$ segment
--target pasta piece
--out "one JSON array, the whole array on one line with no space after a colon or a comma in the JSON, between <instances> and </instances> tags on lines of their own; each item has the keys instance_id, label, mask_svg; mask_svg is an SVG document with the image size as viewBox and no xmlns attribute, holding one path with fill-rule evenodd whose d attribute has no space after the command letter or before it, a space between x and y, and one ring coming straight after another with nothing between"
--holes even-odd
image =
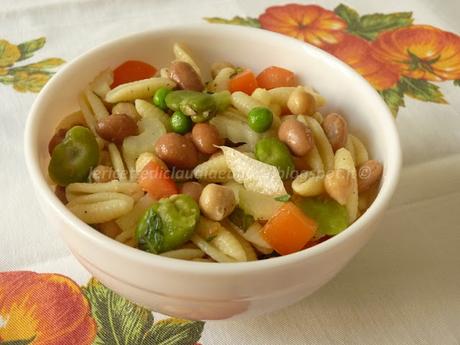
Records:
<instances>
[{"instance_id":1,"label":"pasta piece","mask_svg":"<svg viewBox=\"0 0 460 345\"><path fill-rule=\"evenodd\" d=\"M77 111L68 115L62 119L59 123L56 128L56 132L60 130L60 129L64 129L66 130L74 126L78 125L87 126L85 119L82 112L81 111Z\"/></svg>"},{"instance_id":2,"label":"pasta piece","mask_svg":"<svg viewBox=\"0 0 460 345\"><path fill-rule=\"evenodd\" d=\"M88 102L93 112L94 116L97 121L101 121L102 120L110 115L102 101L88 88L85 91L85 95Z\"/></svg>"},{"instance_id":3,"label":"pasta piece","mask_svg":"<svg viewBox=\"0 0 460 345\"><path fill-rule=\"evenodd\" d=\"M355 136L350 134L349 137L350 137L353 144L356 159L355 162L356 166L360 166L361 165L368 160L369 160L369 158L367 150L365 146L359 138Z\"/></svg>"},{"instance_id":4,"label":"pasta piece","mask_svg":"<svg viewBox=\"0 0 460 345\"><path fill-rule=\"evenodd\" d=\"M83 93L81 93L78 98L78 102L82 113L86 123L97 139L99 136L96 131L96 120L93 113L92 112Z\"/></svg>"},{"instance_id":5,"label":"pasta piece","mask_svg":"<svg viewBox=\"0 0 460 345\"><path fill-rule=\"evenodd\" d=\"M204 162L200 164L193 169L193 174L195 178L201 181L210 182L224 182L228 181L232 179L232 173L229 167L223 154L215 156Z\"/></svg>"},{"instance_id":6,"label":"pasta piece","mask_svg":"<svg viewBox=\"0 0 460 345\"><path fill-rule=\"evenodd\" d=\"M217 262L227 263L231 262L235 262L236 261L232 258L226 255L219 250L215 247L196 234L191 237L191 241L195 244L205 253L210 257Z\"/></svg>"},{"instance_id":7,"label":"pasta piece","mask_svg":"<svg viewBox=\"0 0 460 345\"><path fill-rule=\"evenodd\" d=\"M119 180L122 182L126 182L127 180L126 172L121 155L116 145L112 143L108 144L108 149L112 164L113 167L117 175Z\"/></svg>"},{"instance_id":8,"label":"pasta piece","mask_svg":"<svg viewBox=\"0 0 460 345\"><path fill-rule=\"evenodd\" d=\"M256 246L264 248L270 250L271 248L270 244L263 238L261 233L262 227L258 222L255 222L245 231L236 226L232 223L230 222L225 223L230 227L237 231L242 237L253 245Z\"/></svg>"},{"instance_id":9,"label":"pasta piece","mask_svg":"<svg viewBox=\"0 0 460 345\"><path fill-rule=\"evenodd\" d=\"M119 193L101 192L103 193L97 193L76 197L66 205L68 209L84 222L88 224L94 224L107 222L115 219L131 211L133 207L134 201L132 197Z\"/></svg>"},{"instance_id":10,"label":"pasta piece","mask_svg":"<svg viewBox=\"0 0 460 345\"><path fill-rule=\"evenodd\" d=\"M109 221L111 222L100 223L97 228L98 228L99 231L108 236L112 238L116 238L122 231L119 227L114 221Z\"/></svg>"},{"instance_id":11,"label":"pasta piece","mask_svg":"<svg viewBox=\"0 0 460 345\"><path fill-rule=\"evenodd\" d=\"M199 258L201 258L204 256L204 252L202 250L198 249L182 248L161 253L160 255L166 257L177 259L187 260L191 260Z\"/></svg>"},{"instance_id":12,"label":"pasta piece","mask_svg":"<svg viewBox=\"0 0 460 345\"><path fill-rule=\"evenodd\" d=\"M228 256L240 262L247 261L246 253L244 249L240 243L232 233L228 230L223 227L218 223L219 227L217 232L215 236L210 242L212 244L219 250Z\"/></svg>"},{"instance_id":13,"label":"pasta piece","mask_svg":"<svg viewBox=\"0 0 460 345\"><path fill-rule=\"evenodd\" d=\"M262 107L265 105L260 102L245 93L240 91L235 91L237 92L232 93L231 97L232 105L237 109L246 115L254 108L257 107Z\"/></svg>"},{"instance_id":14,"label":"pasta piece","mask_svg":"<svg viewBox=\"0 0 460 345\"><path fill-rule=\"evenodd\" d=\"M170 72L169 68L165 67L163 68L161 68L159 72L160 77L166 79L170 79Z\"/></svg>"},{"instance_id":15,"label":"pasta piece","mask_svg":"<svg viewBox=\"0 0 460 345\"><path fill-rule=\"evenodd\" d=\"M263 247L253 244L254 248L259 252L262 254L267 255L273 253L273 248L267 248Z\"/></svg>"},{"instance_id":16,"label":"pasta piece","mask_svg":"<svg viewBox=\"0 0 460 345\"><path fill-rule=\"evenodd\" d=\"M295 89L297 87L277 87L279 88L274 88L269 91L272 96L273 102L278 104L283 108L287 106L287 102L291 94ZM309 93L314 97L315 101L316 107L321 107L326 103L324 98L318 93L314 91L311 87L307 86L303 86L304 90Z\"/></svg>"},{"instance_id":17,"label":"pasta piece","mask_svg":"<svg viewBox=\"0 0 460 345\"><path fill-rule=\"evenodd\" d=\"M257 256L253 248L249 242L245 239L235 230L231 227L227 228L227 230L237 239L244 251L246 255L247 260L245 261L253 261L257 260Z\"/></svg>"},{"instance_id":18,"label":"pasta piece","mask_svg":"<svg viewBox=\"0 0 460 345\"><path fill-rule=\"evenodd\" d=\"M126 151L122 146L122 154L123 160L126 166L127 172L128 181L133 182L137 181L137 175L136 171L135 162Z\"/></svg>"},{"instance_id":19,"label":"pasta piece","mask_svg":"<svg viewBox=\"0 0 460 345\"><path fill-rule=\"evenodd\" d=\"M228 88L229 82L232 76L236 73L234 69L230 67L226 67L222 69L221 69L214 79L210 82L209 82L207 86L207 90L210 92L217 92L221 91L228 90Z\"/></svg>"},{"instance_id":20,"label":"pasta piece","mask_svg":"<svg viewBox=\"0 0 460 345\"><path fill-rule=\"evenodd\" d=\"M255 99L261 103L265 106L270 106L270 105L272 102L272 97L270 93L266 89L262 88L256 88L251 95L251 97Z\"/></svg>"},{"instance_id":21,"label":"pasta piece","mask_svg":"<svg viewBox=\"0 0 460 345\"><path fill-rule=\"evenodd\" d=\"M321 194L325 192L324 183L324 173L315 173L311 171L306 171L296 177L292 183L292 188L295 193L305 197L316 196Z\"/></svg>"},{"instance_id":22,"label":"pasta piece","mask_svg":"<svg viewBox=\"0 0 460 345\"><path fill-rule=\"evenodd\" d=\"M313 113L312 117L320 124L322 124L323 120L324 120L323 115L319 112L317 111Z\"/></svg>"},{"instance_id":23,"label":"pasta piece","mask_svg":"<svg viewBox=\"0 0 460 345\"><path fill-rule=\"evenodd\" d=\"M356 156L354 146L352 141L350 137L350 135L348 135L347 138L347 140L344 147L345 148L349 151L351 155L353 160L355 163L356 165Z\"/></svg>"},{"instance_id":24,"label":"pasta piece","mask_svg":"<svg viewBox=\"0 0 460 345\"><path fill-rule=\"evenodd\" d=\"M168 132L171 131L170 117L164 112L159 108L155 106L151 103L141 99L135 99L135 107L137 111L142 118L149 117L155 118L159 120L165 127Z\"/></svg>"},{"instance_id":25,"label":"pasta piece","mask_svg":"<svg viewBox=\"0 0 460 345\"><path fill-rule=\"evenodd\" d=\"M122 193L131 196L137 192L141 191L140 186L136 183L122 182L114 180L113 181L102 183L73 183L69 184L66 188L66 197L69 202L79 196L86 194L90 194L106 192L113 192Z\"/></svg>"},{"instance_id":26,"label":"pasta piece","mask_svg":"<svg viewBox=\"0 0 460 345\"><path fill-rule=\"evenodd\" d=\"M201 79L202 77L201 71L200 69L191 55L188 48L183 44L177 43L176 42L173 46L173 51L176 58L178 60L186 62L192 66L192 67L196 72Z\"/></svg>"},{"instance_id":27,"label":"pasta piece","mask_svg":"<svg viewBox=\"0 0 460 345\"><path fill-rule=\"evenodd\" d=\"M318 172L323 171L325 170L323 161L316 146L315 146L306 154L307 163L312 170Z\"/></svg>"},{"instance_id":28,"label":"pasta piece","mask_svg":"<svg viewBox=\"0 0 460 345\"><path fill-rule=\"evenodd\" d=\"M203 258L194 258L196 259L192 259L191 261L202 262L215 263L216 261L211 260L213 259Z\"/></svg>"},{"instance_id":29,"label":"pasta piece","mask_svg":"<svg viewBox=\"0 0 460 345\"><path fill-rule=\"evenodd\" d=\"M105 101L109 103L116 103L126 101L132 101L136 99L142 99L151 98L157 90L161 87L173 88L177 85L172 80L164 78L152 77L154 78L150 78L131 82L120 85L111 90L107 93L105 97Z\"/></svg>"},{"instance_id":30,"label":"pasta piece","mask_svg":"<svg viewBox=\"0 0 460 345\"><path fill-rule=\"evenodd\" d=\"M132 232L128 231L124 231L115 237L115 241L116 240L120 242L124 243L129 240L133 238L134 238L134 236Z\"/></svg>"},{"instance_id":31,"label":"pasta piece","mask_svg":"<svg viewBox=\"0 0 460 345\"><path fill-rule=\"evenodd\" d=\"M348 214L350 223L354 222L357 217L358 213L358 199L357 178L357 174L355 164L349 151L345 148L341 148L336 151L334 159L334 169L343 169L347 170L350 174L352 179L352 191L345 205L347 209Z\"/></svg>"},{"instance_id":32,"label":"pasta piece","mask_svg":"<svg viewBox=\"0 0 460 345\"><path fill-rule=\"evenodd\" d=\"M298 116L298 120L302 122L308 126L311 130L314 138L315 143L323 162L326 171L334 169L334 152L331 145L328 140L321 126L314 118L307 116Z\"/></svg>"},{"instance_id":33,"label":"pasta piece","mask_svg":"<svg viewBox=\"0 0 460 345\"><path fill-rule=\"evenodd\" d=\"M136 203L131 211L115 220L116 223L121 229L132 237L134 237L135 230L139 221L144 214L147 209L156 202L156 201L147 194L140 198Z\"/></svg>"},{"instance_id":34,"label":"pasta piece","mask_svg":"<svg viewBox=\"0 0 460 345\"><path fill-rule=\"evenodd\" d=\"M103 99L106 95L111 89L111 87L110 87L113 82L113 71L109 69L107 69L103 71L89 84L90 89L97 95Z\"/></svg>"}]
</instances>

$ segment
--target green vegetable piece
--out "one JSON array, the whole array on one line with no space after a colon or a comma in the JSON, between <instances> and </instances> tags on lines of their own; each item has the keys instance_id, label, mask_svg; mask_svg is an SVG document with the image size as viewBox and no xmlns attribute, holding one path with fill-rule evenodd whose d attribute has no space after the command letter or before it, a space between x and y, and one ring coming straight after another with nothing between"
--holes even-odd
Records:
<instances>
[{"instance_id":1,"label":"green vegetable piece","mask_svg":"<svg viewBox=\"0 0 460 345\"><path fill-rule=\"evenodd\" d=\"M228 90L217 92L213 94L212 95L216 103L217 113L221 112L227 109L231 104L231 93Z\"/></svg>"},{"instance_id":2,"label":"green vegetable piece","mask_svg":"<svg viewBox=\"0 0 460 345\"><path fill-rule=\"evenodd\" d=\"M171 91L172 90L166 87L160 87L155 93L153 97L153 104L163 110L167 110L167 107L165 99L167 95L171 92Z\"/></svg>"},{"instance_id":3,"label":"green vegetable piece","mask_svg":"<svg viewBox=\"0 0 460 345\"><path fill-rule=\"evenodd\" d=\"M291 196L292 195L287 194L277 197L273 198L277 201L284 202L286 202L290 201L291 197Z\"/></svg>"},{"instance_id":4,"label":"green vegetable piece","mask_svg":"<svg viewBox=\"0 0 460 345\"><path fill-rule=\"evenodd\" d=\"M265 163L275 166L278 170L282 179L286 179L289 178L291 173L294 169L294 164L293 159L291 155L287 146L283 143L277 139L272 137L268 137L262 139L258 141L255 147L255 153L256 159Z\"/></svg>"},{"instance_id":5,"label":"green vegetable piece","mask_svg":"<svg viewBox=\"0 0 460 345\"><path fill-rule=\"evenodd\" d=\"M254 131L258 133L262 133L266 131L271 127L273 120L273 114L270 109L263 107L254 107L248 114L248 123L250 128Z\"/></svg>"},{"instance_id":6,"label":"green vegetable piece","mask_svg":"<svg viewBox=\"0 0 460 345\"><path fill-rule=\"evenodd\" d=\"M179 90L171 92L166 96L165 101L168 108L174 111L180 111L188 116L197 116L201 119L209 119L215 115L217 111L217 105L214 97L208 94L189 90Z\"/></svg>"},{"instance_id":7,"label":"green vegetable piece","mask_svg":"<svg viewBox=\"0 0 460 345\"><path fill-rule=\"evenodd\" d=\"M198 205L190 195L181 194L170 196L172 197L162 199L148 209L138 224L136 231L136 237L140 249L156 254L175 249L188 241L194 232L200 216L200 211Z\"/></svg>"},{"instance_id":8,"label":"green vegetable piece","mask_svg":"<svg viewBox=\"0 0 460 345\"><path fill-rule=\"evenodd\" d=\"M182 134L184 134L188 132L192 129L192 121L190 117L185 115L181 112L176 110L170 118L172 130L177 133Z\"/></svg>"},{"instance_id":9,"label":"green vegetable piece","mask_svg":"<svg viewBox=\"0 0 460 345\"><path fill-rule=\"evenodd\" d=\"M54 148L48 168L49 175L53 181L59 185L64 186L76 182L82 182L86 181L90 172L91 168L97 165L99 161L99 146L93 133L88 128L81 126L75 126L66 132L64 140Z\"/></svg>"},{"instance_id":10,"label":"green vegetable piece","mask_svg":"<svg viewBox=\"0 0 460 345\"><path fill-rule=\"evenodd\" d=\"M231 222L241 229L245 231L253 224L255 220L253 216L246 214L244 210L238 207L230 214L229 219Z\"/></svg>"},{"instance_id":11,"label":"green vegetable piece","mask_svg":"<svg viewBox=\"0 0 460 345\"><path fill-rule=\"evenodd\" d=\"M304 213L317 222L318 226L318 232L319 232L325 235L336 235L348 227L349 223L348 215L346 207L341 205L334 200L320 197L300 198L295 203L301 208Z\"/></svg>"}]
</instances>

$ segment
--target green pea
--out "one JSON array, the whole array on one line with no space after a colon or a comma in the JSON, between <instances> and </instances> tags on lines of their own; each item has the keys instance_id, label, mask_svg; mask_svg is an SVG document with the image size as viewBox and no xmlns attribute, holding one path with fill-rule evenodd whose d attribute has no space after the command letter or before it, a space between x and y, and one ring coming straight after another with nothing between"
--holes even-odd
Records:
<instances>
[{"instance_id":1,"label":"green pea","mask_svg":"<svg viewBox=\"0 0 460 345\"><path fill-rule=\"evenodd\" d=\"M153 205L145 212L136 229L136 237L140 249L156 254L175 249L188 241L194 232L200 216L200 210L195 200L189 195L182 194L170 196L172 197L162 199Z\"/></svg>"},{"instance_id":2,"label":"green pea","mask_svg":"<svg viewBox=\"0 0 460 345\"><path fill-rule=\"evenodd\" d=\"M310 198L298 198L295 202L304 213L317 222L318 226L318 232L327 235L336 235L345 229L349 224L348 215L346 207L341 205L334 200L318 197Z\"/></svg>"},{"instance_id":3,"label":"green pea","mask_svg":"<svg viewBox=\"0 0 460 345\"><path fill-rule=\"evenodd\" d=\"M88 178L91 168L97 165L99 160L99 146L93 133L88 128L81 126L75 126L68 130L62 142L57 145L53 150L48 168L48 172L51 179L59 185L64 186L76 182L83 182Z\"/></svg>"},{"instance_id":4,"label":"green pea","mask_svg":"<svg viewBox=\"0 0 460 345\"><path fill-rule=\"evenodd\" d=\"M258 141L255 147L255 155L258 160L276 167L280 173L281 178L285 179L289 178L291 173L294 169L294 164L293 159L291 155L287 146L283 143L277 139L272 137L267 137L269 138L264 138Z\"/></svg>"},{"instance_id":5,"label":"green pea","mask_svg":"<svg viewBox=\"0 0 460 345\"><path fill-rule=\"evenodd\" d=\"M271 127L273 120L273 115L270 109L263 107L254 107L248 114L248 123L250 128L257 133L261 133L267 131Z\"/></svg>"},{"instance_id":6,"label":"green pea","mask_svg":"<svg viewBox=\"0 0 460 345\"><path fill-rule=\"evenodd\" d=\"M188 132L192 129L192 121L190 117L185 115L181 112L179 111L175 111L170 118L172 130L177 133L182 134L184 134Z\"/></svg>"},{"instance_id":7,"label":"green pea","mask_svg":"<svg viewBox=\"0 0 460 345\"><path fill-rule=\"evenodd\" d=\"M153 97L153 103L158 107L163 110L167 110L167 109L166 100L165 102L166 97L171 91L172 90L166 87L160 87L155 93Z\"/></svg>"}]
</instances>

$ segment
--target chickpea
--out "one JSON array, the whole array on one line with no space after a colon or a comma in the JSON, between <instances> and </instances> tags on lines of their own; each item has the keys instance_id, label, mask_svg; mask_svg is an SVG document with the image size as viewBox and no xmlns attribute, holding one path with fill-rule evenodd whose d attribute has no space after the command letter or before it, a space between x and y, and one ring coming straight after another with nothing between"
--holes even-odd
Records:
<instances>
[{"instance_id":1,"label":"chickpea","mask_svg":"<svg viewBox=\"0 0 460 345\"><path fill-rule=\"evenodd\" d=\"M223 140L220 135L216 127L208 123L199 123L195 124L192 130L192 138L195 145L199 151L205 154L211 154L215 153L218 149L215 145L219 146L223 144Z\"/></svg>"},{"instance_id":2,"label":"chickpea","mask_svg":"<svg viewBox=\"0 0 460 345\"><path fill-rule=\"evenodd\" d=\"M234 193L231 189L217 184L208 184L203 190L200 197L199 201L199 205L204 215L210 219L216 221L220 221L232 213L236 206L236 201Z\"/></svg>"},{"instance_id":3,"label":"chickpea","mask_svg":"<svg viewBox=\"0 0 460 345\"><path fill-rule=\"evenodd\" d=\"M185 194L189 195L197 202L199 202L200 197L204 187L198 182L185 182L181 187L180 192L181 194Z\"/></svg>"},{"instance_id":4,"label":"chickpea","mask_svg":"<svg viewBox=\"0 0 460 345\"><path fill-rule=\"evenodd\" d=\"M183 136L176 133L167 133L160 137L155 144L155 151L158 157L166 163L166 164L174 166L178 168L189 169L194 168L198 163L198 153L193 143Z\"/></svg>"},{"instance_id":5,"label":"chickpea","mask_svg":"<svg viewBox=\"0 0 460 345\"><path fill-rule=\"evenodd\" d=\"M299 157L304 156L314 147L314 143L313 136L311 131L306 125L299 121L295 119L289 119L282 122L280 128L279 126L278 135L279 139L286 144L294 155Z\"/></svg>"},{"instance_id":6,"label":"chickpea","mask_svg":"<svg viewBox=\"0 0 460 345\"><path fill-rule=\"evenodd\" d=\"M383 171L383 165L379 161L373 160L368 160L361 165L358 169L358 192L364 192L368 190L380 181Z\"/></svg>"},{"instance_id":7,"label":"chickpea","mask_svg":"<svg viewBox=\"0 0 460 345\"><path fill-rule=\"evenodd\" d=\"M179 85L181 89L188 90L199 91L203 91L204 85L200 77L190 64L186 62L177 60L170 63L170 79L174 81Z\"/></svg>"},{"instance_id":8,"label":"chickpea","mask_svg":"<svg viewBox=\"0 0 460 345\"><path fill-rule=\"evenodd\" d=\"M125 114L113 114L99 121L96 126L96 131L100 137L106 140L117 144L121 144L126 137L131 136L137 135L138 129L136 121L129 116Z\"/></svg>"},{"instance_id":9,"label":"chickpea","mask_svg":"<svg viewBox=\"0 0 460 345\"><path fill-rule=\"evenodd\" d=\"M112 109L112 114L123 114L127 115L133 119L137 121L140 117L135 107L132 103L124 102L120 102L115 105Z\"/></svg>"},{"instance_id":10,"label":"chickpea","mask_svg":"<svg viewBox=\"0 0 460 345\"><path fill-rule=\"evenodd\" d=\"M235 66L234 65L228 62L224 61L220 62L216 62L211 65L211 72L212 78L215 78L222 69L227 68L233 68L234 70Z\"/></svg>"},{"instance_id":11,"label":"chickpea","mask_svg":"<svg viewBox=\"0 0 460 345\"><path fill-rule=\"evenodd\" d=\"M112 167L104 165L98 165L92 170L91 174L91 178L93 182L98 183L103 183L111 181L117 178L114 170Z\"/></svg>"},{"instance_id":12,"label":"chickpea","mask_svg":"<svg viewBox=\"0 0 460 345\"><path fill-rule=\"evenodd\" d=\"M292 114L301 115L312 115L315 111L316 107L315 98L309 93L304 90L303 87L297 87L291 94L288 99L287 104L288 108Z\"/></svg>"},{"instance_id":13,"label":"chickpea","mask_svg":"<svg viewBox=\"0 0 460 345\"><path fill-rule=\"evenodd\" d=\"M353 184L351 174L347 170L343 169L337 169L327 174L324 181L324 186L326 190L330 197L337 201L340 205L345 205L352 191Z\"/></svg>"},{"instance_id":14,"label":"chickpea","mask_svg":"<svg viewBox=\"0 0 460 345\"><path fill-rule=\"evenodd\" d=\"M61 128L55 133L49 142L48 147L48 151L50 155L51 155L55 147L64 140L67 130L68 129L63 129Z\"/></svg>"},{"instance_id":15,"label":"chickpea","mask_svg":"<svg viewBox=\"0 0 460 345\"><path fill-rule=\"evenodd\" d=\"M348 126L346 120L340 115L336 113L329 113L324 119L322 123L322 127L334 151L334 152L341 148L345 146L348 136Z\"/></svg>"}]
</instances>

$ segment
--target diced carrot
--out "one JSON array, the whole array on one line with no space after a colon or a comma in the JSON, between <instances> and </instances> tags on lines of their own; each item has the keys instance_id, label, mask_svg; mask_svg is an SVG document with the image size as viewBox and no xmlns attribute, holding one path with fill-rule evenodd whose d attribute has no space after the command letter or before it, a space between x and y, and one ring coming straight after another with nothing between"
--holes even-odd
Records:
<instances>
[{"instance_id":1,"label":"diced carrot","mask_svg":"<svg viewBox=\"0 0 460 345\"><path fill-rule=\"evenodd\" d=\"M272 89L278 87L298 86L297 79L294 73L286 69L276 66L272 66L265 69L258 75L256 79L258 84L258 87L268 89Z\"/></svg>"},{"instance_id":2,"label":"diced carrot","mask_svg":"<svg viewBox=\"0 0 460 345\"><path fill-rule=\"evenodd\" d=\"M138 183L144 191L146 191L152 198L159 199L170 196L174 194L178 194L178 189L176 184L170 176L169 171L163 168L162 166L155 162L151 161L143 168L138 177Z\"/></svg>"},{"instance_id":3,"label":"diced carrot","mask_svg":"<svg viewBox=\"0 0 460 345\"><path fill-rule=\"evenodd\" d=\"M273 248L277 252L282 255L284 255L299 251L311 240L317 230L317 226L316 222L307 216L292 202L286 202L283 206L279 208L275 214L269 219L262 229L262 234L265 239Z\"/></svg>"},{"instance_id":4,"label":"diced carrot","mask_svg":"<svg viewBox=\"0 0 460 345\"><path fill-rule=\"evenodd\" d=\"M253 72L249 70L245 70L231 78L229 82L229 92L241 91L249 95L251 95L254 90L258 87L257 83L256 78Z\"/></svg>"},{"instance_id":5,"label":"diced carrot","mask_svg":"<svg viewBox=\"0 0 460 345\"><path fill-rule=\"evenodd\" d=\"M155 75L157 69L151 65L147 63L141 61L133 60L128 60L116 68L113 73L114 80L110 88L113 88L121 84L130 82L149 78Z\"/></svg>"}]
</instances>

